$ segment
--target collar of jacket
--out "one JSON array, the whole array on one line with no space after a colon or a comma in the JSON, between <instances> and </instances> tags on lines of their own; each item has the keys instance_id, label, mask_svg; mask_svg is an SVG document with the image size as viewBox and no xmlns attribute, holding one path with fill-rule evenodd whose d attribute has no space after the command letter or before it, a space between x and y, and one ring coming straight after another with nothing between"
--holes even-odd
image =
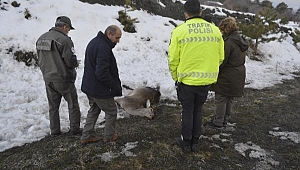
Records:
<instances>
[{"instance_id":1,"label":"collar of jacket","mask_svg":"<svg viewBox=\"0 0 300 170\"><path fill-rule=\"evenodd\" d=\"M63 32L58 28L56 27L52 27L49 31L53 30L61 33L67 36L69 36Z\"/></svg>"},{"instance_id":2,"label":"collar of jacket","mask_svg":"<svg viewBox=\"0 0 300 170\"><path fill-rule=\"evenodd\" d=\"M113 43L107 36L107 35L100 31L99 30L97 37L102 38L106 39L105 40L111 48L112 49L115 47L116 43Z\"/></svg>"},{"instance_id":3,"label":"collar of jacket","mask_svg":"<svg viewBox=\"0 0 300 170\"><path fill-rule=\"evenodd\" d=\"M223 40L225 41L229 39L230 38L233 42L239 46L243 53L245 51L249 48L249 43L246 39L242 37L238 31L234 31L232 32L231 32L227 34L223 35Z\"/></svg>"},{"instance_id":4,"label":"collar of jacket","mask_svg":"<svg viewBox=\"0 0 300 170\"><path fill-rule=\"evenodd\" d=\"M194 16L192 17L191 17L187 19L186 20L185 22L188 20L196 18L204 19L200 16Z\"/></svg>"}]
</instances>

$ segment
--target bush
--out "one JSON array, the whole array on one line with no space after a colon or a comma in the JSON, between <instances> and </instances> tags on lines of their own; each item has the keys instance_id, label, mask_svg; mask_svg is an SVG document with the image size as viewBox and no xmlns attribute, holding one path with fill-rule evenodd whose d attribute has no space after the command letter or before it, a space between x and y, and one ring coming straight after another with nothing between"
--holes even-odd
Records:
<instances>
[{"instance_id":1,"label":"bush","mask_svg":"<svg viewBox=\"0 0 300 170\"><path fill-rule=\"evenodd\" d=\"M15 52L14 53L14 59L18 61L19 62L24 62L26 66L36 66L38 65L37 60L37 55L35 53L31 52L24 52L20 50Z\"/></svg>"},{"instance_id":2,"label":"bush","mask_svg":"<svg viewBox=\"0 0 300 170\"><path fill-rule=\"evenodd\" d=\"M295 30L295 34L292 34L294 44L296 44L300 42L300 30L296 29Z\"/></svg>"},{"instance_id":3,"label":"bush","mask_svg":"<svg viewBox=\"0 0 300 170\"><path fill-rule=\"evenodd\" d=\"M289 19L286 15L285 17L281 18L280 23L281 24L285 25L289 23Z\"/></svg>"},{"instance_id":4,"label":"bush","mask_svg":"<svg viewBox=\"0 0 300 170\"><path fill-rule=\"evenodd\" d=\"M31 15L29 10L26 8L25 7L24 16L27 20L28 19L32 17L32 15Z\"/></svg>"},{"instance_id":5,"label":"bush","mask_svg":"<svg viewBox=\"0 0 300 170\"><path fill-rule=\"evenodd\" d=\"M10 4L14 7L19 7L20 5L21 4L16 1L14 1Z\"/></svg>"},{"instance_id":6,"label":"bush","mask_svg":"<svg viewBox=\"0 0 300 170\"><path fill-rule=\"evenodd\" d=\"M136 18L135 19L131 19L130 16L127 15L126 12L125 12L122 10L118 12L119 16L118 21L124 26L123 30L130 33L134 33L136 32L134 23L137 23L138 22Z\"/></svg>"}]
</instances>

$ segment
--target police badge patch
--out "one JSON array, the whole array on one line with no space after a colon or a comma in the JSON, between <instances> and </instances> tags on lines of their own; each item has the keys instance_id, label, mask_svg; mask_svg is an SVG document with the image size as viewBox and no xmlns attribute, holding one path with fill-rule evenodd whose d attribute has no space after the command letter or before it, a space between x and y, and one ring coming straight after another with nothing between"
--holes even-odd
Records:
<instances>
[{"instance_id":1,"label":"police badge patch","mask_svg":"<svg viewBox=\"0 0 300 170\"><path fill-rule=\"evenodd\" d=\"M76 51L75 50L73 46L71 49L71 50L75 56Z\"/></svg>"}]
</instances>

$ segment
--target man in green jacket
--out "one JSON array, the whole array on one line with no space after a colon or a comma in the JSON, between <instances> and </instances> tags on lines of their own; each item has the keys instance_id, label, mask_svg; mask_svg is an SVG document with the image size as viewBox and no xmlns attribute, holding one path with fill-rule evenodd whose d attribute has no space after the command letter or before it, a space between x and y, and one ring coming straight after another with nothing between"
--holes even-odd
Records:
<instances>
[{"instance_id":1,"label":"man in green jacket","mask_svg":"<svg viewBox=\"0 0 300 170\"><path fill-rule=\"evenodd\" d=\"M184 14L187 21L178 26L173 30L169 47L168 60L171 75L176 84L177 93L178 99L181 103L182 109L181 138L176 138L176 142L181 148L183 152L195 152L196 148L196 145L201 134L202 118L202 107L207 98L209 86L217 81L219 66L224 59L224 42L220 30L214 25L204 20L201 16L202 12L200 9L200 4L198 0L188 0L184 5Z\"/></svg>"},{"instance_id":2,"label":"man in green jacket","mask_svg":"<svg viewBox=\"0 0 300 170\"><path fill-rule=\"evenodd\" d=\"M36 43L36 46L39 66L43 75L43 78L45 82L46 90L49 106L49 114L51 135L57 136L61 134L60 120L59 113L59 109L62 96L67 101L68 105L70 124L70 132L74 135L80 134L82 130L80 128L80 117L81 115L78 100L77 91L75 85L76 76L76 72L75 68L79 65L75 53L73 41L71 39L68 35L69 31L74 29L69 18L65 16L61 16L56 19L55 27L53 27L47 32L40 36Z\"/></svg>"}]
</instances>

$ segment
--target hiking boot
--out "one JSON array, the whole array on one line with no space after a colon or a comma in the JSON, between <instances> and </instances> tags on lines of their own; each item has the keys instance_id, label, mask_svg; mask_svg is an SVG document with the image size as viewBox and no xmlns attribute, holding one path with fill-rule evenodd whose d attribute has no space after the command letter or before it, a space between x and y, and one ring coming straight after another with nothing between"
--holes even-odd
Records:
<instances>
[{"instance_id":1,"label":"hiking boot","mask_svg":"<svg viewBox=\"0 0 300 170\"><path fill-rule=\"evenodd\" d=\"M205 125L212 129L216 129L221 130L226 128L222 125L222 126L215 125L213 122L209 122Z\"/></svg>"},{"instance_id":2,"label":"hiking boot","mask_svg":"<svg viewBox=\"0 0 300 170\"><path fill-rule=\"evenodd\" d=\"M112 142L116 141L118 137L117 133L114 133L112 137L110 138L103 139L104 144L105 143Z\"/></svg>"},{"instance_id":3,"label":"hiking boot","mask_svg":"<svg viewBox=\"0 0 300 170\"><path fill-rule=\"evenodd\" d=\"M100 141L100 138L98 137L92 136L94 137L92 137L85 139L80 140L81 144L86 144Z\"/></svg>"},{"instance_id":4,"label":"hiking boot","mask_svg":"<svg viewBox=\"0 0 300 170\"><path fill-rule=\"evenodd\" d=\"M182 149L183 153L191 153L191 141L189 140L182 140L181 137L179 137L175 139L176 144Z\"/></svg>"}]
</instances>

